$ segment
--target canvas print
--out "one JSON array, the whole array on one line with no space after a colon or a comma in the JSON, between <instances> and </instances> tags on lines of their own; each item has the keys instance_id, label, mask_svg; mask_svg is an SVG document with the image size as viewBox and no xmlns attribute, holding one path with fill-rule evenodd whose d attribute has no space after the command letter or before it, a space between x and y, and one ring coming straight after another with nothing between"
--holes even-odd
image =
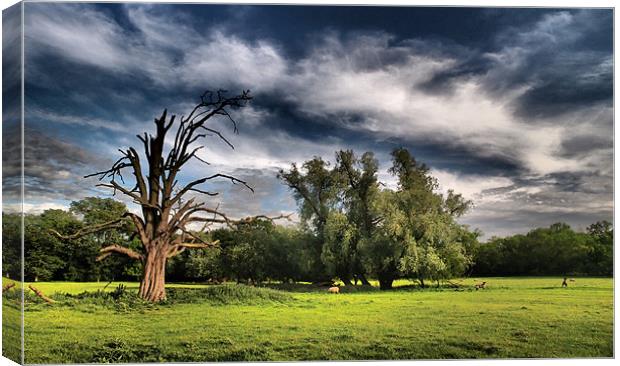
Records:
<instances>
[{"instance_id":1,"label":"canvas print","mask_svg":"<svg viewBox=\"0 0 620 366\"><path fill-rule=\"evenodd\" d=\"M613 9L211 4L124 2L23 2L3 10L2 313L2 354L11 360L29 364L249 361L613 358Z\"/></svg>"}]
</instances>

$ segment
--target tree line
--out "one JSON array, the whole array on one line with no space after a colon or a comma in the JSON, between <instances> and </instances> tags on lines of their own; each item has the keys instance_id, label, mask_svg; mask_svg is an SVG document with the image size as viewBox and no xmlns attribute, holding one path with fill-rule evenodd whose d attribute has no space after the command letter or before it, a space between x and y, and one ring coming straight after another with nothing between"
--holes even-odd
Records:
<instances>
[{"instance_id":1,"label":"tree line","mask_svg":"<svg viewBox=\"0 0 620 366\"><path fill-rule=\"evenodd\" d=\"M476 251L472 273L479 275L506 276L525 275L539 276L544 275L580 275L609 276L613 275L613 229L611 223L607 221L599 221L589 226L585 232L576 232L568 225L564 223L556 223L547 228L540 228L534 229L524 235L515 235L502 238L496 237L492 238L486 243L479 245Z\"/></svg>"},{"instance_id":2,"label":"tree line","mask_svg":"<svg viewBox=\"0 0 620 366\"><path fill-rule=\"evenodd\" d=\"M345 284L369 284L370 279L378 280L382 289L389 289L396 278L410 278L427 287L428 283L461 276L574 275L613 275L613 227L606 221L594 223L584 232L576 232L566 224L558 223L546 228L535 229L526 234L491 238L485 243L479 243L480 232L458 223L457 219L471 207L472 203L453 191L439 194L437 180L430 175L428 167L420 163L404 148L392 151L392 165L389 171L397 180L397 188L388 188L378 180L378 163L371 151L358 156L351 150L337 152L334 166L319 156L279 172L278 178L290 188L298 204L300 223L295 225L278 225L268 218L234 222L206 232L193 232L200 242L218 243L212 247L178 253L166 262L166 277L175 282L234 281L256 284L265 281L300 282L324 282L338 279ZM124 204L111 198L89 197L71 204L69 210L47 210L38 215L29 214L24 217L25 275L27 281L88 281L139 280L143 272L143 263L124 256L100 251L113 244L141 253L141 244L129 222L67 240L53 232L73 233L108 222L128 212ZM21 215L3 213L3 265L5 277L18 278L20 273ZM99 260L114 254L114 260Z\"/></svg>"}]
</instances>

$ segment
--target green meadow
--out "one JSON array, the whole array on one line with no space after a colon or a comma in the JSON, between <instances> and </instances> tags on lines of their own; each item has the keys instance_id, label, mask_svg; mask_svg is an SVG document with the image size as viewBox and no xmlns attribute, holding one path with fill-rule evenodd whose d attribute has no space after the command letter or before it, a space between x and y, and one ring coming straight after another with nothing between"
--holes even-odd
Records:
<instances>
[{"instance_id":1,"label":"green meadow","mask_svg":"<svg viewBox=\"0 0 620 366\"><path fill-rule=\"evenodd\" d=\"M275 284L261 288L233 284L216 286L179 284L168 284L169 301L155 305L142 302L131 293L137 290L138 283L123 283L124 289L117 289L120 283L112 283L101 293L106 283L39 282L33 285L57 302L48 304L28 293L25 309L25 362L34 363L144 362L300 360L433 359L595 357L613 357L613 278L577 278L566 288L561 287L561 278L521 278L481 278L461 280L459 288L442 287L421 289L406 281L398 281L395 289L387 291L360 287L343 287L341 294L328 294L325 290L307 284L289 285ZM19 306L15 295L3 294L4 354L14 355L20 344L11 343L19 327L12 326L19 320ZM488 281L487 289L475 291L473 284L479 281Z\"/></svg>"}]
</instances>

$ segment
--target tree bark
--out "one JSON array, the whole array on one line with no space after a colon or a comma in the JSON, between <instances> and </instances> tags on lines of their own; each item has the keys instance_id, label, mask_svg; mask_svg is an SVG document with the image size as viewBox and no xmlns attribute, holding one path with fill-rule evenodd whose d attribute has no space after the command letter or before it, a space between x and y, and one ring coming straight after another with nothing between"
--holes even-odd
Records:
<instances>
[{"instance_id":1,"label":"tree bark","mask_svg":"<svg viewBox=\"0 0 620 366\"><path fill-rule=\"evenodd\" d=\"M165 286L165 271L167 256L163 250L154 249L148 253L144 265L143 277L140 284L139 295L142 299L153 302L157 302L166 299Z\"/></svg>"},{"instance_id":2,"label":"tree bark","mask_svg":"<svg viewBox=\"0 0 620 366\"><path fill-rule=\"evenodd\" d=\"M347 278L341 278L341 280L345 286L353 286L353 282L352 284L351 279Z\"/></svg>"},{"instance_id":3,"label":"tree bark","mask_svg":"<svg viewBox=\"0 0 620 366\"><path fill-rule=\"evenodd\" d=\"M341 273L338 277L343 283L346 286L351 286L353 285L351 281L351 277L347 274L343 273Z\"/></svg>"},{"instance_id":4,"label":"tree bark","mask_svg":"<svg viewBox=\"0 0 620 366\"><path fill-rule=\"evenodd\" d=\"M393 282L394 278L392 276L388 275L381 275L381 273L378 277L379 282L381 291L382 290L388 290L393 288Z\"/></svg>"},{"instance_id":5,"label":"tree bark","mask_svg":"<svg viewBox=\"0 0 620 366\"><path fill-rule=\"evenodd\" d=\"M371 285L367 278L366 277L364 273L360 273L358 276L362 284L362 285L369 286Z\"/></svg>"}]
</instances>

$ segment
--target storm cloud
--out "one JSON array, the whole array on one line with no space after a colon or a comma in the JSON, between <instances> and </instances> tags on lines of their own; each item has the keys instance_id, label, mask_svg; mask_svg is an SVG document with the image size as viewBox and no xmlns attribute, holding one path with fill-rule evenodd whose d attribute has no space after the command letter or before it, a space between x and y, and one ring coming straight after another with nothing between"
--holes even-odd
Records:
<instances>
[{"instance_id":1,"label":"storm cloud","mask_svg":"<svg viewBox=\"0 0 620 366\"><path fill-rule=\"evenodd\" d=\"M58 4L28 3L25 22L27 86L25 123L36 139L52 130L55 144L41 150L29 164L32 189L40 193L39 205L65 205L89 192L80 172L103 164L103 158L114 159L116 148L136 144L135 134L152 130L152 121L165 107L175 114L187 113L204 89L253 90L253 104L234 113L241 131L236 136L225 119L212 122L234 143L235 150L213 139L200 154L212 165L191 165L185 172L187 180L215 171L240 175L258 188L253 196L229 184L214 183L226 208L237 215L296 211L289 192L275 179L275 172L318 155L332 161L336 149L375 150L381 166L380 178L391 185L389 151L402 145L431 167L444 191L450 188L463 193L477 205L462 221L480 229L488 236L525 231L536 226L563 220L580 228L599 219L611 219L613 208L613 102L612 11L603 9L368 8L337 7L110 4Z\"/></svg>"}]
</instances>

